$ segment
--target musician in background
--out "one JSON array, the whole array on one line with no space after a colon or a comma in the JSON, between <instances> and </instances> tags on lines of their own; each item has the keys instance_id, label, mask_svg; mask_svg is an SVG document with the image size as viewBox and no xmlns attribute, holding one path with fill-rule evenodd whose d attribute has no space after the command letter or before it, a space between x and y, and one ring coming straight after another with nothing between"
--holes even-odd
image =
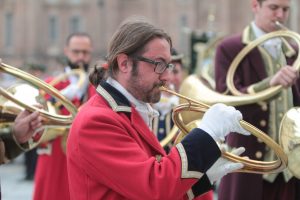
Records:
<instances>
[{"instance_id":1,"label":"musician in background","mask_svg":"<svg viewBox=\"0 0 300 200\"><path fill-rule=\"evenodd\" d=\"M28 140L35 134L38 129L42 127L42 122L41 124L42 119L37 111L32 113L26 110L25 110L18 114L15 120L13 125L10 127L2 128L0 131L0 164L3 164L16 157L21 153L28 149Z\"/></svg>"},{"instance_id":2,"label":"musician in background","mask_svg":"<svg viewBox=\"0 0 300 200\"><path fill-rule=\"evenodd\" d=\"M10 127L0 128L0 165L6 163L10 160L16 157L23 152L29 149L28 141L36 134L41 134L36 132L42 127L42 122L41 124L42 119L37 111L32 113L26 110L24 110L18 114L15 120L14 119L14 124ZM0 189L0 200L1 198L1 187ZM1 119L2 115L0 118Z\"/></svg>"},{"instance_id":3,"label":"musician in background","mask_svg":"<svg viewBox=\"0 0 300 200\"><path fill-rule=\"evenodd\" d=\"M153 125L153 131L157 137L159 141L163 140L171 131L174 125L172 118L172 109L179 104L179 97L173 95L166 92L162 92L161 98L159 102L155 104L153 104L153 108L159 112L159 117L154 118ZM175 48L171 48L171 63L175 66L170 74L169 88L173 90L178 93L182 82L184 78L185 70L183 62L184 55L179 53ZM213 190L209 191L197 199L201 200L213 200ZM172 141L171 143L164 147L167 153L169 152L173 145Z\"/></svg>"},{"instance_id":4,"label":"musician in background","mask_svg":"<svg viewBox=\"0 0 300 200\"><path fill-rule=\"evenodd\" d=\"M279 125L284 113L294 106L300 106L300 86L299 73L291 66L297 55L297 50L292 46L283 38L274 38L265 42L257 48L250 52L239 65L234 78L234 82L237 89L243 93L254 94L271 86L282 85L285 89L280 92L276 97L271 100L245 106L237 107L243 114L245 120L265 132L278 143ZM227 90L226 81L226 75L229 67L232 61L243 48L253 40L278 29L275 23L277 21L283 24L287 21L289 13L291 0L251 0L251 4L254 15L254 19L244 30L241 34L226 38L217 48L215 63L215 71L216 89L220 92L224 92ZM235 173L229 174L223 178L220 184L218 198L221 200L261 200L265 199L272 200L293 200L300 199L299 192L299 181L286 169L281 173L264 175L248 173ZM247 149L243 155L255 160L266 161L271 161L277 159L273 152L263 143L254 136L246 137L240 135L232 134L227 137L228 144L234 147L243 146Z\"/></svg>"},{"instance_id":5,"label":"musician in background","mask_svg":"<svg viewBox=\"0 0 300 200\"><path fill-rule=\"evenodd\" d=\"M38 150L39 155L38 160L35 177L34 200L66 200L70 199L67 171L65 149L68 128L63 134L58 134L56 138L41 144ZM67 39L64 51L65 57L66 55L68 65L64 69L66 73L74 69L82 69L84 74L87 72L91 61L92 49L92 41L89 35L85 33L72 33ZM62 81L54 86L75 105L78 107L90 96L94 93L93 87L88 84L87 74L85 74L87 78L83 84L79 86L78 83L78 76L68 76L67 80ZM64 107L60 109L61 114L69 114ZM54 78L49 78L46 82L51 82ZM47 99L52 101L54 99Z\"/></svg>"},{"instance_id":6,"label":"musician in background","mask_svg":"<svg viewBox=\"0 0 300 200\"><path fill-rule=\"evenodd\" d=\"M153 108L159 112L159 116L154 118L153 125L153 131L157 137L159 141L160 141L166 137L170 132L173 127L174 124L172 118L172 111L173 107L179 104L179 99L177 96L170 94L166 92L162 92L161 98L159 102L155 104L153 104ZM171 62L174 66L174 67L170 74L170 79L168 83L167 84L168 88L169 88L177 92L179 92L179 90L181 83L183 79L184 69L182 61L183 57L183 54L178 54L177 49L176 51L173 47L171 50ZM164 149L168 152L170 147L173 145L171 144Z\"/></svg>"}]
</instances>

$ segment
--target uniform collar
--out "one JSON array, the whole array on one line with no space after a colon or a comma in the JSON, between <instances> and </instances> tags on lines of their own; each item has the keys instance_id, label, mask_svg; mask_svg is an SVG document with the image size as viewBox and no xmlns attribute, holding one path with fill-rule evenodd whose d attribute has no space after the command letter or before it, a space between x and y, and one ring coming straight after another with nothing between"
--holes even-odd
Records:
<instances>
[{"instance_id":1,"label":"uniform collar","mask_svg":"<svg viewBox=\"0 0 300 200\"><path fill-rule=\"evenodd\" d=\"M131 104L127 97L123 94L116 88L106 81L102 81L98 86L96 90L108 103L111 108L116 112L122 112L129 113L132 125L143 138L161 155L165 155L165 151L164 150L160 145L156 137L151 131L148 124L146 123L142 123L140 122L144 121L143 117L137 109L131 107Z\"/></svg>"},{"instance_id":2,"label":"uniform collar","mask_svg":"<svg viewBox=\"0 0 300 200\"><path fill-rule=\"evenodd\" d=\"M147 109L148 106L147 103L140 101L137 99L122 86L119 82L114 79L110 77L108 77L106 82L108 83L115 88L127 98L129 102L130 102L134 105L136 106L134 107L141 107Z\"/></svg>"},{"instance_id":3,"label":"uniform collar","mask_svg":"<svg viewBox=\"0 0 300 200\"><path fill-rule=\"evenodd\" d=\"M101 82L97 87L97 91L108 103L112 109L116 112L126 112L130 113L131 111L131 106L129 100L120 92L115 88L105 81L101 81Z\"/></svg>"},{"instance_id":4,"label":"uniform collar","mask_svg":"<svg viewBox=\"0 0 300 200\"><path fill-rule=\"evenodd\" d=\"M135 108L138 111L142 118L149 128L150 129L152 129L152 125L153 119L159 116L159 115L158 111L154 110L150 104L148 103L146 103L137 99L130 93L116 80L109 76L106 82L117 89L120 93L122 93Z\"/></svg>"},{"instance_id":5,"label":"uniform collar","mask_svg":"<svg viewBox=\"0 0 300 200\"><path fill-rule=\"evenodd\" d=\"M245 28L242 34L242 43L246 45L253 41L254 40L258 37L263 35L267 33L265 33L260 29L256 26L254 22L253 22ZM287 40L283 38L281 38L282 43L282 47L283 53L284 53L286 57L291 57L297 54L293 47L289 44Z\"/></svg>"}]
</instances>

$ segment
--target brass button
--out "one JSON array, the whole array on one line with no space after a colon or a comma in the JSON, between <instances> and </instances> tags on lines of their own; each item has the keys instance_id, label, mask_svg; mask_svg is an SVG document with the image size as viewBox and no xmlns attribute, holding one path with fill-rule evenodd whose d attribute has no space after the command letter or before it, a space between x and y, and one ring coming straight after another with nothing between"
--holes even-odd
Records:
<instances>
[{"instance_id":1,"label":"brass button","mask_svg":"<svg viewBox=\"0 0 300 200\"><path fill-rule=\"evenodd\" d=\"M164 133L164 128L159 128L159 133L162 133L160 134Z\"/></svg>"},{"instance_id":2,"label":"brass button","mask_svg":"<svg viewBox=\"0 0 300 200\"><path fill-rule=\"evenodd\" d=\"M262 157L262 152L261 151L257 151L255 155L257 159L263 158Z\"/></svg>"},{"instance_id":3,"label":"brass button","mask_svg":"<svg viewBox=\"0 0 300 200\"><path fill-rule=\"evenodd\" d=\"M282 67L281 66L280 64L276 64L276 66L278 69Z\"/></svg>"},{"instance_id":4,"label":"brass button","mask_svg":"<svg viewBox=\"0 0 300 200\"><path fill-rule=\"evenodd\" d=\"M266 120L261 120L260 122L260 126L263 127L267 126L266 125Z\"/></svg>"},{"instance_id":5,"label":"brass button","mask_svg":"<svg viewBox=\"0 0 300 200\"><path fill-rule=\"evenodd\" d=\"M155 158L156 156L156 160L159 164L162 158L162 155L156 155Z\"/></svg>"},{"instance_id":6,"label":"brass button","mask_svg":"<svg viewBox=\"0 0 300 200\"><path fill-rule=\"evenodd\" d=\"M263 140L259 138L257 138L257 140L259 143L263 143Z\"/></svg>"},{"instance_id":7,"label":"brass button","mask_svg":"<svg viewBox=\"0 0 300 200\"><path fill-rule=\"evenodd\" d=\"M268 109L268 108L267 104L263 103L265 104L261 105L261 109L264 111L267 111Z\"/></svg>"}]
</instances>

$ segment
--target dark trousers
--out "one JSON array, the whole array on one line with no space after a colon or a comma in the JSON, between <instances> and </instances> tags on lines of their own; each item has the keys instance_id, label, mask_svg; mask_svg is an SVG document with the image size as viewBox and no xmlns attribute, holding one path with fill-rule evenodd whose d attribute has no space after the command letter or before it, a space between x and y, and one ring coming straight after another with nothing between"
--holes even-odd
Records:
<instances>
[{"instance_id":1,"label":"dark trousers","mask_svg":"<svg viewBox=\"0 0 300 200\"><path fill-rule=\"evenodd\" d=\"M25 169L26 167L25 174L26 172L25 179L28 180L33 180L35 172L36 165L37 161L37 156L38 156L36 152L36 148L34 149L33 149L25 153Z\"/></svg>"}]
</instances>

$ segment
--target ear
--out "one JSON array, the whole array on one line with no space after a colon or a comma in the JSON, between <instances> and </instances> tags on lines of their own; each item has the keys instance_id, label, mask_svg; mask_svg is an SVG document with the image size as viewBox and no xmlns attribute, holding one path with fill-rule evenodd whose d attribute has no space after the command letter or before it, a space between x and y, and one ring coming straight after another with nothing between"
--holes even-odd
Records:
<instances>
[{"instance_id":1,"label":"ear","mask_svg":"<svg viewBox=\"0 0 300 200\"><path fill-rule=\"evenodd\" d=\"M64 50L64 54L67 55L68 55L68 49L65 45Z\"/></svg>"},{"instance_id":2,"label":"ear","mask_svg":"<svg viewBox=\"0 0 300 200\"><path fill-rule=\"evenodd\" d=\"M253 12L255 13L257 10L258 6L260 6L258 1L256 0L251 0L251 7Z\"/></svg>"},{"instance_id":3,"label":"ear","mask_svg":"<svg viewBox=\"0 0 300 200\"><path fill-rule=\"evenodd\" d=\"M129 55L123 54L119 54L117 57L117 61L119 68L120 71L124 73L126 73L131 70L132 66L131 61L128 56Z\"/></svg>"}]
</instances>

